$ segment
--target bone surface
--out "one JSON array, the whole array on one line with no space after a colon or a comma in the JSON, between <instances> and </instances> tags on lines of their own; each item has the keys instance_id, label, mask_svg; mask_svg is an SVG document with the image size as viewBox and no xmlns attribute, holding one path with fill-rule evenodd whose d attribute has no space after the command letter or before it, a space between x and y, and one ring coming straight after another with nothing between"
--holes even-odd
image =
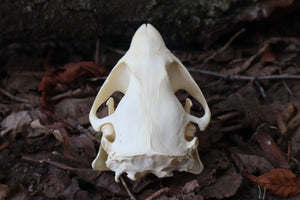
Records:
<instances>
[{"instance_id":1,"label":"bone surface","mask_svg":"<svg viewBox=\"0 0 300 200\"><path fill-rule=\"evenodd\" d=\"M173 175L173 171L184 171L196 174L202 173L203 167L197 151L198 139L195 135L196 128L194 124L197 124L200 130L205 130L210 120L210 111L206 101L200 89L187 70L179 60L167 48L159 32L151 24L143 24L134 35L129 49L123 57L118 61L99 91L89 114L90 121L94 130L103 132L98 154L92 164L93 169L100 171L111 170L115 172L115 179L118 183L120 174L126 173L129 178L133 180L139 179L147 174L152 173L161 178ZM205 114L200 118L190 115L192 104L191 100L187 98L184 108L174 94L179 90L185 90L197 101L202 105ZM110 115L100 119L95 115L98 109L106 100ZM116 90L125 94L115 109L113 100L111 96Z\"/></svg>"}]
</instances>

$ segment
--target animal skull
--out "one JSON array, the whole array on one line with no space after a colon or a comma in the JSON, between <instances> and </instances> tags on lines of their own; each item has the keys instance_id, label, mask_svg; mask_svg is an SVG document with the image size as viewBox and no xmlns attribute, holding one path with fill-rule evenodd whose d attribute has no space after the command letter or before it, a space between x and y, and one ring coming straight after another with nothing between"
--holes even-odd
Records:
<instances>
[{"instance_id":1,"label":"animal skull","mask_svg":"<svg viewBox=\"0 0 300 200\"><path fill-rule=\"evenodd\" d=\"M90 121L94 129L103 133L98 154L92 165L93 169L100 171L110 170L115 171L115 179L118 183L120 174L126 173L130 179L135 180L151 172L159 177L173 176L173 170L184 171L199 174L204 169L197 152L198 139L195 135L196 128L191 122L198 124L200 130L205 130L210 120L210 111L206 101L201 91L184 66L166 47L160 34L151 24L144 24L135 33L128 51L119 61L109 75L97 95L89 115ZM201 118L190 115L191 101L187 97L184 108L174 94L180 89L185 90L202 105L205 113ZM109 110L109 115L101 119L96 116L97 109L108 99L107 103ZM116 90L125 93L115 111L113 101L110 97Z\"/></svg>"}]
</instances>

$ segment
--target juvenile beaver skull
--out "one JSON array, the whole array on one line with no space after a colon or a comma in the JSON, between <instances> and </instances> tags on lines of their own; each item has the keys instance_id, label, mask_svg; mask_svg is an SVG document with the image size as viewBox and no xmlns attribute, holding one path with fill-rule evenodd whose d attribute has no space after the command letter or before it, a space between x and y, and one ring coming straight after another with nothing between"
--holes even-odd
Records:
<instances>
[{"instance_id":1,"label":"juvenile beaver skull","mask_svg":"<svg viewBox=\"0 0 300 200\"><path fill-rule=\"evenodd\" d=\"M90 121L94 129L103 133L98 154L91 166L98 171L110 170L115 171L115 180L119 182L119 176L125 172L130 179L135 180L151 172L159 177L172 176L173 170L184 171L199 174L203 169L197 150L198 140L195 136L196 127L190 122L198 124L200 130L205 130L210 120L210 111L206 101L201 91L184 66L166 47L160 33L150 24L144 24L138 29L133 37L129 50L119 61L109 75L97 95L89 115ZM185 90L202 105L205 113L201 118L190 115L190 109L192 105L190 99L186 99L184 108L174 94L180 89ZM100 119L96 116L97 109L108 99L109 116ZM114 112L113 98L109 98L116 90L125 94Z\"/></svg>"}]
</instances>

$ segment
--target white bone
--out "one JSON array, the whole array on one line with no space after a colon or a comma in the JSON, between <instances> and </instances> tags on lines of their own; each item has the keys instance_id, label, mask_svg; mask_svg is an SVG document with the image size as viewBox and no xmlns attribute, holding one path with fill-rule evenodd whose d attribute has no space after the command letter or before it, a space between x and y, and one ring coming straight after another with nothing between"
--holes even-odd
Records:
<instances>
[{"instance_id":1,"label":"white bone","mask_svg":"<svg viewBox=\"0 0 300 200\"><path fill-rule=\"evenodd\" d=\"M98 154L92 164L93 169L100 171L109 170L115 171L115 179L118 183L120 174L126 173L130 179L135 180L151 172L159 177L172 176L174 170L183 171L199 174L204 169L197 152L198 140L195 136L196 127L191 122L196 123L202 131L206 128L210 120L210 111L206 101L200 89L181 62L167 49L159 32L150 24L144 24L138 29L133 37L129 50L119 61L113 69L97 95L89 115L90 121L94 129L103 133ZM181 89L186 91L201 104L204 110L204 115L200 118L190 115L192 104L187 98L184 108L174 94ZM116 90L125 94L114 111L113 98L108 99L109 116L99 119L96 115L97 110Z\"/></svg>"}]
</instances>

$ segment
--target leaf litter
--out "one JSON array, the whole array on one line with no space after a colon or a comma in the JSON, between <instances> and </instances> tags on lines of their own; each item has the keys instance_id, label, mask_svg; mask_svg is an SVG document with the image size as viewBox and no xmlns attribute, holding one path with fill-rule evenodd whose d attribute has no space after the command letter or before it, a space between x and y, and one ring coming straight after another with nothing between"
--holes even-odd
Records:
<instances>
[{"instance_id":1,"label":"leaf litter","mask_svg":"<svg viewBox=\"0 0 300 200\"><path fill-rule=\"evenodd\" d=\"M262 188L266 188L269 193L283 197L287 197L290 195L296 195L300 193L300 178L299 174L298 176L293 173L289 170L277 168L269 172L259 176L258 177L251 175L246 171L242 174L245 178L253 183L258 185Z\"/></svg>"},{"instance_id":2,"label":"leaf litter","mask_svg":"<svg viewBox=\"0 0 300 200\"><path fill-rule=\"evenodd\" d=\"M135 182L124 177L128 192L123 184L115 182L113 172L96 172L90 167L99 147L99 134L92 131L88 119L88 113L94 97L110 68L99 67L91 62L70 63L59 67L48 64L54 62L45 59L46 73L35 74L28 72L25 79L10 85L15 76L19 79L23 77L13 75L1 82L1 88L10 93L10 97L1 92L0 117L0 157L2 161L0 167L0 199L49 199L53 198L70 199L130 199L129 190L135 199L241 199L258 199L259 191L255 185L260 185L261 191L265 186L268 192L266 198L286 197L286 199L299 198L300 148L300 111L300 85L298 79L262 80L254 80L258 76L269 76L285 74L295 75L299 74L298 59L300 48L299 38L279 37L258 37L242 30L225 45L214 53L200 53L196 51L185 52L177 51L176 55L182 59L185 65L220 74L235 75L235 79L229 79L224 76L211 76L190 71L207 98L212 112L212 122L205 132L197 131L200 157L205 167L203 172L198 175L176 172L173 177L159 179L151 174ZM31 73L35 78L33 83L23 88L21 83L28 81ZM201 110L194 101L191 112L201 115ZM104 116L108 109L103 105L99 111L99 115ZM180 100L185 99L189 94L177 94ZM255 78L246 80L238 79L241 75ZM24 98L29 101L22 102L12 96ZM245 33L248 38L247 44L242 40ZM119 99L123 97L118 94L114 94ZM40 103L33 100L40 98ZM108 54L114 53L108 50Z\"/></svg>"}]
</instances>

